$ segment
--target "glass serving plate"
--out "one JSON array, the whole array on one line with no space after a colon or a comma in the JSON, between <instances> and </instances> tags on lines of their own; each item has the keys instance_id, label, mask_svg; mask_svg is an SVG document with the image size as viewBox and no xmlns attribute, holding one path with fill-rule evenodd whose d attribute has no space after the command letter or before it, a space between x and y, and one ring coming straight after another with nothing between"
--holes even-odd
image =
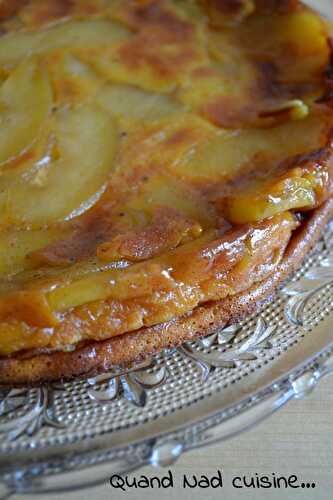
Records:
<instances>
[{"instance_id":1,"label":"glass serving plate","mask_svg":"<svg viewBox=\"0 0 333 500\"><path fill-rule=\"evenodd\" d=\"M333 372L333 221L325 230L323 237L302 267L280 291L274 301L257 314L234 326L226 328L205 339L162 354L126 372L111 372L92 379L71 383L46 385L37 389L0 391L0 494L4 499L15 493L27 494L62 492L98 485L115 473L129 472L148 464L165 466L173 464L182 453L231 437L253 426L294 398L300 398L310 393L321 379ZM333 9L330 0L305 2L328 15Z\"/></svg>"},{"instance_id":2,"label":"glass serving plate","mask_svg":"<svg viewBox=\"0 0 333 500\"><path fill-rule=\"evenodd\" d=\"M17 493L44 493L57 492L92 486L104 481L113 473L128 472L147 464L170 465L183 453L230 437L254 425L292 399L308 395L323 377L333 372L333 221L326 228L323 237L302 267L279 292L275 300L258 314L251 316L237 325L218 331L213 335L195 343L186 344L124 372L111 372L88 380L71 383L47 385L37 389L22 389L1 392L0 407L0 480L4 494Z\"/></svg>"}]
</instances>

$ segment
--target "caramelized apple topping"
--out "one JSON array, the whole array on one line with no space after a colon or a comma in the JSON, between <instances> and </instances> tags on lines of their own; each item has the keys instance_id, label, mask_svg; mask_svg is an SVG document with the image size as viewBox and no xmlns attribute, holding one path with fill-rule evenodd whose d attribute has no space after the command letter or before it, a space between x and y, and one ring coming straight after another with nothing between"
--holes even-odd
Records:
<instances>
[{"instance_id":1,"label":"caramelized apple topping","mask_svg":"<svg viewBox=\"0 0 333 500\"><path fill-rule=\"evenodd\" d=\"M333 192L331 83L332 45L327 24L315 13L296 0L188 0L96 0L23 0L0 3L0 116L2 131L0 138L0 356L28 349L44 348L66 350L85 340L99 340L170 320L199 306L246 290L275 272L298 223L294 213L311 210L323 203Z\"/></svg>"}]
</instances>

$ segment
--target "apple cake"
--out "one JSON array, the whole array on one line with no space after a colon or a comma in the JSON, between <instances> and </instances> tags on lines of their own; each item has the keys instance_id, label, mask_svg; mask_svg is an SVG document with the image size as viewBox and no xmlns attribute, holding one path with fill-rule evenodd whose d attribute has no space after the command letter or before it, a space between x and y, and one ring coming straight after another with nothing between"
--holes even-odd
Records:
<instances>
[{"instance_id":1,"label":"apple cake","mask_svg":"<svg viewBox=\"0 0 333 500\"><path fill-rule=\"evenodd\" d=\"M91 375L117 366L127 366L157 352L207 334L258 309L301 262L318 237L332 213L333 81L332 48L329 23L297 0L47 0L1 0L0 5L0 272L0 385L11 386Z\"/></svg>"}]
</instances>

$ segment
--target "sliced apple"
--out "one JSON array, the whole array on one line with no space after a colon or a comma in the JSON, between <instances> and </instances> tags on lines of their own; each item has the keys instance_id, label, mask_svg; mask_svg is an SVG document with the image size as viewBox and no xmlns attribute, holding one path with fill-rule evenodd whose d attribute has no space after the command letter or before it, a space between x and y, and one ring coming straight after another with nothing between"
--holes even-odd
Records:
<instances>
[{"instance_id":1,"label":"sliced apple","mask_svg":"<svg viewBox=\"0 0 333 500\"><path fill-rule=\"evenodd\" d=\"M95 20L77 21L69 21L60 23L46 29L38 31L26 31L10 33L1 37L0 52L0 65L12 65L17 63L29 55L34 54L45 54L56 50L65 48L72 49L78 48L107 47L116 42L125 39L130 36L130 32L118 23L112 21L100 19Z\"/></svg>"},{"instance_id":2,"label":"sliced apple","mask_svg":"<svg viewBox=\"0 0 333 500\"><path fill-rule=\"evenodd\" d=\"M257 221L291 209L308 209L314 207L316 203L316 198L315 185L316 183L307 178L299 176L291 176L277 182L275 185L260 188L255 192L226 199L225 208L225 213L228 219L234 223L240 224Z\"/></svg>"},{"instance_id":3,"label":"sliced apple","mask_svg":"<svg viewBox=\"0 0 333 500\"><path fill-rule=\"evenodd\" d=\"M108 175L112 167L116 146L117 131L113 120L110 114L96 106L88 104L71 108L63 108L57 112L56 117L55 135L57 140L55 155L59 158L51 158L33 175L29 178L26 174L10 184L4 194L7 209L5 214L0 214L0 223L5 224L9 216L12 224L29 225L34 227L77 216L89 208L95 203L102 192Z\"/></svg>"},{"instance_id":4,"label":"sliced apple","mask_svg":"<svg viewBox=\"0 0 333 500\"><path fill-rule=\"evenodd\" d=\"M122 118L150 121L162 118L182 109L182 106L174 99L167 95L144 91L136 87L128 85L106 85L99 93L97 97L98 103L110 111L114 116Z\"/></svg>"},{"instance_id":5,"label":"sliced apple","mask_svg":"<svg viewBox=\"0 0 333 500\"><path fill-rule=\"evenodd\" d=\"M188 161L174 163L171 167L173 173L186 179L192 179L199 182L203 181L218 182L231 179L239 174L240 169L245 173L251 170L256 164L266 171L271 164L278 163L287 158L299 154L303 154L324 146L326 140L328 128L327 117L324 113L314 113L304 120L284 123L276 127L267 129L247 129L231 131L222 130L212 132L208 138L197 146L193 154L188 156Z\"/></svg>"},{"instance_id":6,"label":"sliced apple","mask_svg":"<svg viewBox=\"0 0 333 500\"><path fill-rule=\"evenodd\" d=\"M0 144L0 165L13 159L30 148L41 132L41 128L47 117L52 104L52 93L47 75L36 60L29 58L22 63L8 78L3 84L0 90L0 121L1 125Z\"/></svg>"},{"instance_id":7,"label":"sliced apple","mask_svg":"<svg viewBox=\"0 0 333 500\"><path fill-rule=\"evenodd\" d=\"M239 224L258 221L289 210L295 210L304 211L316 208L330 195L332 180L331 158L332 152L331 148L327 146L308 156L296 157L287 163L295 165L291 168L286 170L286 165L282 165L272 172L270 178L249 180L232 193L220 200L225 215L231 222Z\"/></svg>"}]
</instances>

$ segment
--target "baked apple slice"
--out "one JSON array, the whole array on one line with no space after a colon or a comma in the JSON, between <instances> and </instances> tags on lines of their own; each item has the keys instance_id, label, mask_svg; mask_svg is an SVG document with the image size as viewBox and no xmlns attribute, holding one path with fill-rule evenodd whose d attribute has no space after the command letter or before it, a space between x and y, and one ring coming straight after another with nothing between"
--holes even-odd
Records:
<instances>
[{"instance_id":1,"label":"baked apple slice","mask_svg":"<svg viewBox=\"0 0 333 500\"><path fill-rule=\"evenodd\" d=\"M50 111L52 103L52 92L47 74L37 60L28 58L12 72L8 78L3 84L0 89L0 119L1 123L0 146L0 165L10 161L28 150L39 136L42 127Z\"/></svg>"},{"instance_id":2,"label":"baked apple slice","mask_svg":"<svg viewBox=\"0 0 333 500\"><path fill-rule=\"evenodd\" d=\"M28 177L26 172L18 178L14 176L5 193L7 210L0 218L0 222L4 224L11 218L11 223L23 226L37 227L77 216L89 208L95 203L102 192L105 183L112 166L117 140L117 131L113 120L109 113L95 105L85 105L61 108L56 114L54 135L56 139L52 153L40 166L35 175Z\"/></svg>"},{"instance_id":3,"label":"baked apple slice","mask_svg":"<svg viewBox=\"0 0 333 500\"><path fill-rule=\"evenodd\" d=\"M297 154L303 154L324 146L327 140L327 135L330 127L327 113L313 110L312 113L305 119L297 121L289 121L273 128L262 129L252 128L229 131L224 129L205 128L205 133L194 145L189 142L188 150L180 150L180 155L167 165L174 175L191 181L200 187L204 187L207 183L211 184L220 182L219 190L225 190L228 186L227 181L235 176L242 181L246 173L258 166L256 175L260 174L259 167L267 171L269 167ZM178 122L174 119L174 138L178 137L177 147L182 144L194 129L194 126L190 131L188 123ZM288 139L292 137L292 142Z\"/></svg>"},{"instance_id":4,"label":"baked apple slice","mask_svg":"<svg viewBox=\"0 0 333 500\"><path fill-rule=\"evenodd\" d=\"M61 49L69 49L99 47L108 47L113 44L129 37L130 33L126 28L117 23L110 20L102 19L93 19L93 20L61 22L52 26L39 31L28 30L8 34L1 37L0 52L0 65L5 65L12 66L31 54L43 54L52 52Z\"/></svg>"},{"instance_id":5,"label":"baked apple slice","mask_svg":"<svg viewBox=\"0 0 333 500\"><path fill-rule=\"evenodd\" d=\"M248 183L246 191L241 189L232 196L228 195L222 203L226 217L233 223L239 224L257 221L290 210L309 210L315 208L328 196L333 178L332 145L328 144L327 148L320 149L308 156L294 158L295 167L284 173L274 172L270 180L265 180ZM284 166L280 165L282 172Z\"/></svg>"},{"instance_id":6,"label":"baked apple slice","mask_svg":"<svg viewBox=\"0 0 333 500\"><path fill-rule=\"evenodd\" d=\"M143 120L147 122L160 119L182 109L182 105L170 96L157 93L144 91L137 87L129 85L119 85L116 84L104 86L97 96L97 101L114 115L119 118L124 118L128 120Z\"/></svg>"}]
</instances>

